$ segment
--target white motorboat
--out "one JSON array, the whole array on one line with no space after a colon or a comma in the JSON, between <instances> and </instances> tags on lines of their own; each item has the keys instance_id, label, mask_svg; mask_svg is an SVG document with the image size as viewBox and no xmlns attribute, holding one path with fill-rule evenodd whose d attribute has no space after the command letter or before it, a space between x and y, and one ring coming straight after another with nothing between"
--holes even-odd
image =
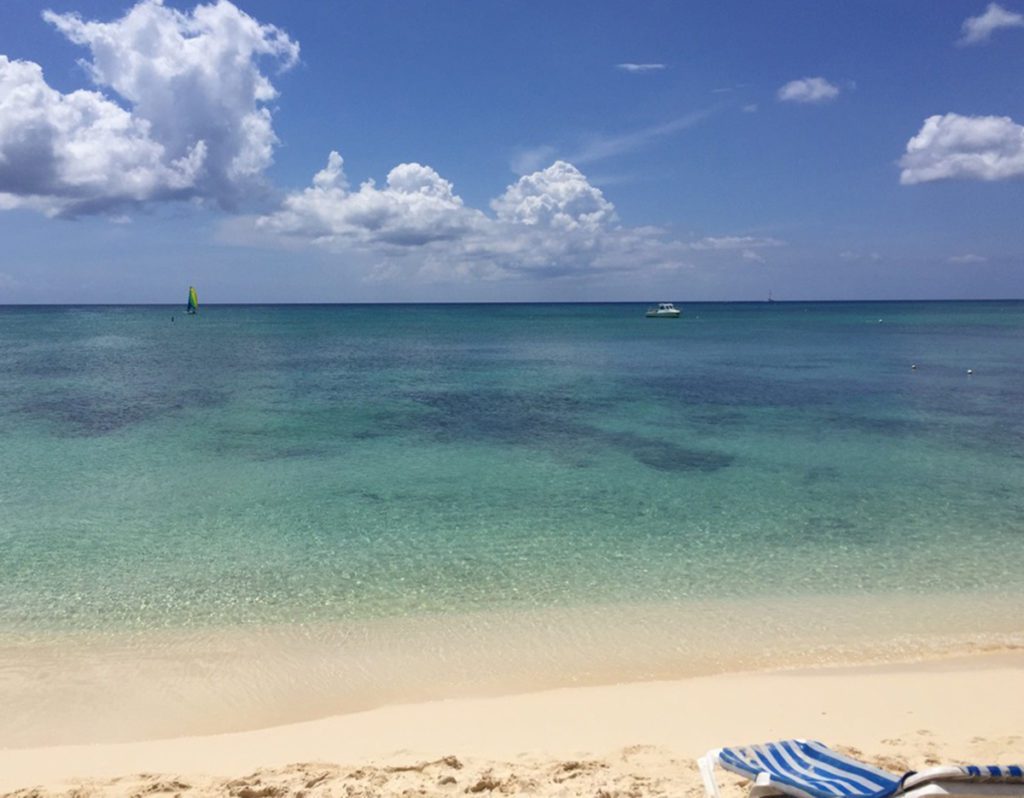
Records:
<instances>
[{"instance_id":1,"label":"white motorboat","mask_svg":"<svg viewBox=\"0 0 1024 798\"><path fill-rule=\"evenodd\" d=\"M681 316L681 311L675 307L673 303L659 303L658 305L647 310L646 317L651 318L677 318Z\"/></svg>"}]
</instances>

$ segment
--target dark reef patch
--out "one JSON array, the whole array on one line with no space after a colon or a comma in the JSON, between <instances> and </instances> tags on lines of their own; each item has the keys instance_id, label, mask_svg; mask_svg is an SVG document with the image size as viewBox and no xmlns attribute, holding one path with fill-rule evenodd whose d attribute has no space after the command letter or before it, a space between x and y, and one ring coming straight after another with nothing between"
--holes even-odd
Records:
<instances>
[{"instance_id":1,"label":"dark reef patch","mask_svg":"<svg viewBox=\"0 0 1024 798\"><path fill-rule=\"evenodd\" d=\"M478 441L537 447L563 455L576 467L591 462L594 451L603 446L624 451L646 466L662 472L713 472L732 465L734 456L718 452L686 447L672 442L624 432L611 432L579 420L579 415L604 404L586 401L561 392L517 393L505 391L482 392L444 392L416 394L413 398L430 411L406 420L414 427L443 442Z\"/></svg>"},{"instance_id":2,"label":"dark reef patch","mask_svg":"<svg viewBox=\"0 0 1024 798\"><path fill-rule=\"evenodd\" d=\"M146 422L183 409L216 407L226 402L226 396L221 392L200 387L180 389L170 389L166 392L156 391L140 391L118 396L107 393L82 391L53 392L39 399L24 403L17 408L20 413L53 424L57 434L69 437L90 437L106 435L137 424Z\"/></svg>"},{"instance_id":3,"label":"dark reef patch","mask_svg":"<svg viewBox=\"0 0 1024 798\"><path fill-rule=\"evenodd\" d=\"M734 456L714 451L688 448L672 443L630 434L617 433L613 434L604 433L603 438L607 441L630 453L636 460L656 470L670 472L684 472L688 471L713 472L730 466L734 460Z\"/></svg>"}]
</instances>

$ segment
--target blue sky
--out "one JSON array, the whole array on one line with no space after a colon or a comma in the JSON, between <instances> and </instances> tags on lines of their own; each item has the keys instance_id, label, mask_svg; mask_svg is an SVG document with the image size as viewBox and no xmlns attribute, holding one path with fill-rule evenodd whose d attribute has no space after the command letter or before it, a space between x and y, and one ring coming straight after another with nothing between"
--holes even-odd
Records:
<instances>
[{"instance_id":1,"label":"blue sky","mask_svg":"<svg viewBox=\"0 0 1024 798\"><path fill-rule=\"evenodd\" d=\"M1024 297L1024 4L1017 2L532 3L312 2L127 3L56 0L48 5L6 0L0 17L0 302L175 302L195 283L204 301L720 300L801 299Z\"/></svg>"}]
</instances>

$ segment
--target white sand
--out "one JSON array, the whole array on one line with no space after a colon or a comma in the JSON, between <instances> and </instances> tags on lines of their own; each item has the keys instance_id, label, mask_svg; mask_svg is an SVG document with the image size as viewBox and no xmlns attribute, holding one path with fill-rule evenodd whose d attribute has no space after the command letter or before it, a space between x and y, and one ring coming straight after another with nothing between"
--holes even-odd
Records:
<instances>
[{"instance_id":1,"label":"white sand","mask_svg":"<svg viewBox=\"0 0 1024 798\"><path fill-rule=\"evenodd\" d=\"M694 758L713 746L806 736L854 751L895 770L918 769L941 761L1024 762L1024 652L1012 651L911 664L717 675L679 680L564 689L495 698L439 701L390 707L250 732L132 743L0 750L0 791L44 785L48 790L115 795L163 794L263 796L293 794L320 795L420 795L491 791L527 795L700 795Z\"/></svg>"}]
</instances>

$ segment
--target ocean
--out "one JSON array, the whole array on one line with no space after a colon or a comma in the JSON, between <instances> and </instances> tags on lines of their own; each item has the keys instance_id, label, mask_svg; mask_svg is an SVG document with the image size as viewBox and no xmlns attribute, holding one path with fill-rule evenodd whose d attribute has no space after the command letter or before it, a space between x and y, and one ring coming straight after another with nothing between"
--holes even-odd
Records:
<instances>
[{"instance_id":1,"label":"ocean","mask_svg":"<svg viewBox=\"0 0 1024 798\"><path fill-rule=\"evenodd\" d=\"M178 306L0 307L0 707L0 745L95 741L246 728L402 701L763 667L901 659L1024 643L1024 302L683 303L681 320L646 319L640 304L204 306L191 318Z\"/></svg>"}]
</instances>

